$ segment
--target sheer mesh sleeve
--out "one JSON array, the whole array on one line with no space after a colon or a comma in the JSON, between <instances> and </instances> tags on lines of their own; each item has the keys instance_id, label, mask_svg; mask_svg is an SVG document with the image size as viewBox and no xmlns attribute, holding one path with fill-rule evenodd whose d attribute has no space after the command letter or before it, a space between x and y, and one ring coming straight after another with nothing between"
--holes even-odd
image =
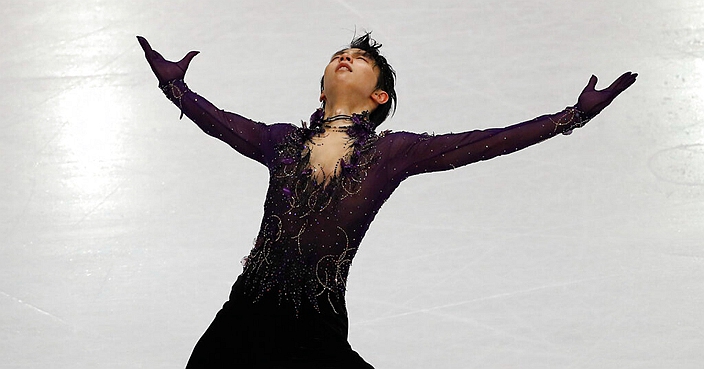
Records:
<instances>
[{"instance_id":1,"label":"sheer mesh sleeve","mask_svg":"<svg viewBox=\"0 0 704 369\"><path fill-rule=\"evenodd\" d=\"M561 122L571 121L575 113L568 110L556 114L541 116L532 120L507 127L438 135L417 134L404 132L393 133L389 135L394 142L392 146L394 167L404 178L415 174L447 170L514 152L542 141L561 133L566 133L574 127Z\"/></svg>"},{"instance_id":2,"label":"sheer mesh sleeve","mask_svg":"<svg viewBox=\"0 0 704 369\"><path fill-rule=\"evenodd\" d=\"M167 97L181 109L182 115L184 114L194 122L207 134L223 141L240 153L263 164L268 166L274 155L274 145L289 131L295 127L288 124L280 124L268 125L250 120L237 114L224 111L218 108L204 98L191 91L181 79L169 82L161 87Z\"/></svg>"}]
</instances>

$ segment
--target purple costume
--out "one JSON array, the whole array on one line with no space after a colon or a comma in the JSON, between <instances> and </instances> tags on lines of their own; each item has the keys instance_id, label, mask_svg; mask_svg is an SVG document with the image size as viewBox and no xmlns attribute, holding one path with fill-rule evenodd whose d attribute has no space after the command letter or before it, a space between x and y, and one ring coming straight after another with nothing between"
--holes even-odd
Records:
<instances>
[{"instance_id":1,"label":"purple costume","mask_svg":"<svg viewBox=\"0 0 704 369\"><path fill-rule=\"evenodd\" d=\"M441 135L418 134L406 132L385 132L377 134L363 115L354 115L355 125L347 132L355 141L351 154L343 160L340 173L325 184L318 183L310 173L308 141L315 133L323 114L320 110L312 116L310 128L284 124L262 124L232 113L224 112L188 89L183 81L177 79L162 87L167 96L206 133L223 141L242 154L263 164L269 169L270 176L262 223L253 249L245 261L244 271L235 283L228 301L195 347L187 368L223 367L270 368L371 368L347 343L347 315L344 299L346 281L350 265L370 224L384 202L404 179L416 174L447 170L516 151L585 124L575 109L569 108L557 114L543 116L510 127Z\"/></svg>"}]
</instances>

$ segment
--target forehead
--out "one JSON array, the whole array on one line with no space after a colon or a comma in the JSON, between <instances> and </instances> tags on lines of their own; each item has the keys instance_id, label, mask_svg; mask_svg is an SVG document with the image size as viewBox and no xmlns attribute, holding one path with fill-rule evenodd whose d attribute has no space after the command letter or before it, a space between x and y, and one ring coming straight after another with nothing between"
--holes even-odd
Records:
<instances>
[{"instance_id":1,"label":"forehead","mask_svg":"<svg viewBox=\"0 0 704 369\"><path fill-rule=\"evenodd\" d=\"M363 56L369 56L367 52L361 49L355 48L347 48L338 51L332 55L333 57L346 53L356 56L360 55Z\"/></svg>"}]
</instances>

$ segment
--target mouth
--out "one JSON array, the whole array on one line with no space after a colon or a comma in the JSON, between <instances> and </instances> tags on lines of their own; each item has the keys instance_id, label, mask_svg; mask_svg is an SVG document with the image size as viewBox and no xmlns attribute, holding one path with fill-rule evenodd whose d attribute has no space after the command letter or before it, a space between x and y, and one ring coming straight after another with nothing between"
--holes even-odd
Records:
<instances>
[{"instance_id":1,"label":"mouth","mask_svg":"<svg viewBox=\"0 0 704 369\"><path fill-rule=\"evenodd\" d=\"M352 68L351 67L348 63L342 62L337 66L336 71L343 70L345 70L349 72L352 72Z\"/></svg>"}]
</instances>

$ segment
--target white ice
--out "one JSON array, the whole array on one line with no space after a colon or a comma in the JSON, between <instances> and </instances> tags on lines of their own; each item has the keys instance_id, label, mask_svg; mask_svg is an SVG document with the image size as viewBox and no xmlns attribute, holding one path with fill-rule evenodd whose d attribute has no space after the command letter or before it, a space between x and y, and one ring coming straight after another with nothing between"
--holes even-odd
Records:
<instances>
[{"instance_id":1,"label":"white ice","mask_svg":"<svg viewBox=\"0 0 704 369\"><path fill-rule=\"evenodd\" d=\"M399 109L385 129L440 133L503 126L571 106L592 73L599 76L601 89L628 69L640 74L638 82L585 128L511 155L451 171L408 179L392 196L369 231L351 271L348 294L352 346L376 368L703 368L704 360L704 3L698 0L542 1L411 0L241 1L32 0L2 2L0 52L0 366L4 368L183 368L192 348L225 299L257 232L267 177L266 169L204 134L163 97L134 36L143 35L169 59L178 59L191 49L200 50L186 77L191 88L223 108L265 122L300 122L318 106L318 81L329 56L362 30L372 30L398 74Z\"/></svg>"}]
</instances>

